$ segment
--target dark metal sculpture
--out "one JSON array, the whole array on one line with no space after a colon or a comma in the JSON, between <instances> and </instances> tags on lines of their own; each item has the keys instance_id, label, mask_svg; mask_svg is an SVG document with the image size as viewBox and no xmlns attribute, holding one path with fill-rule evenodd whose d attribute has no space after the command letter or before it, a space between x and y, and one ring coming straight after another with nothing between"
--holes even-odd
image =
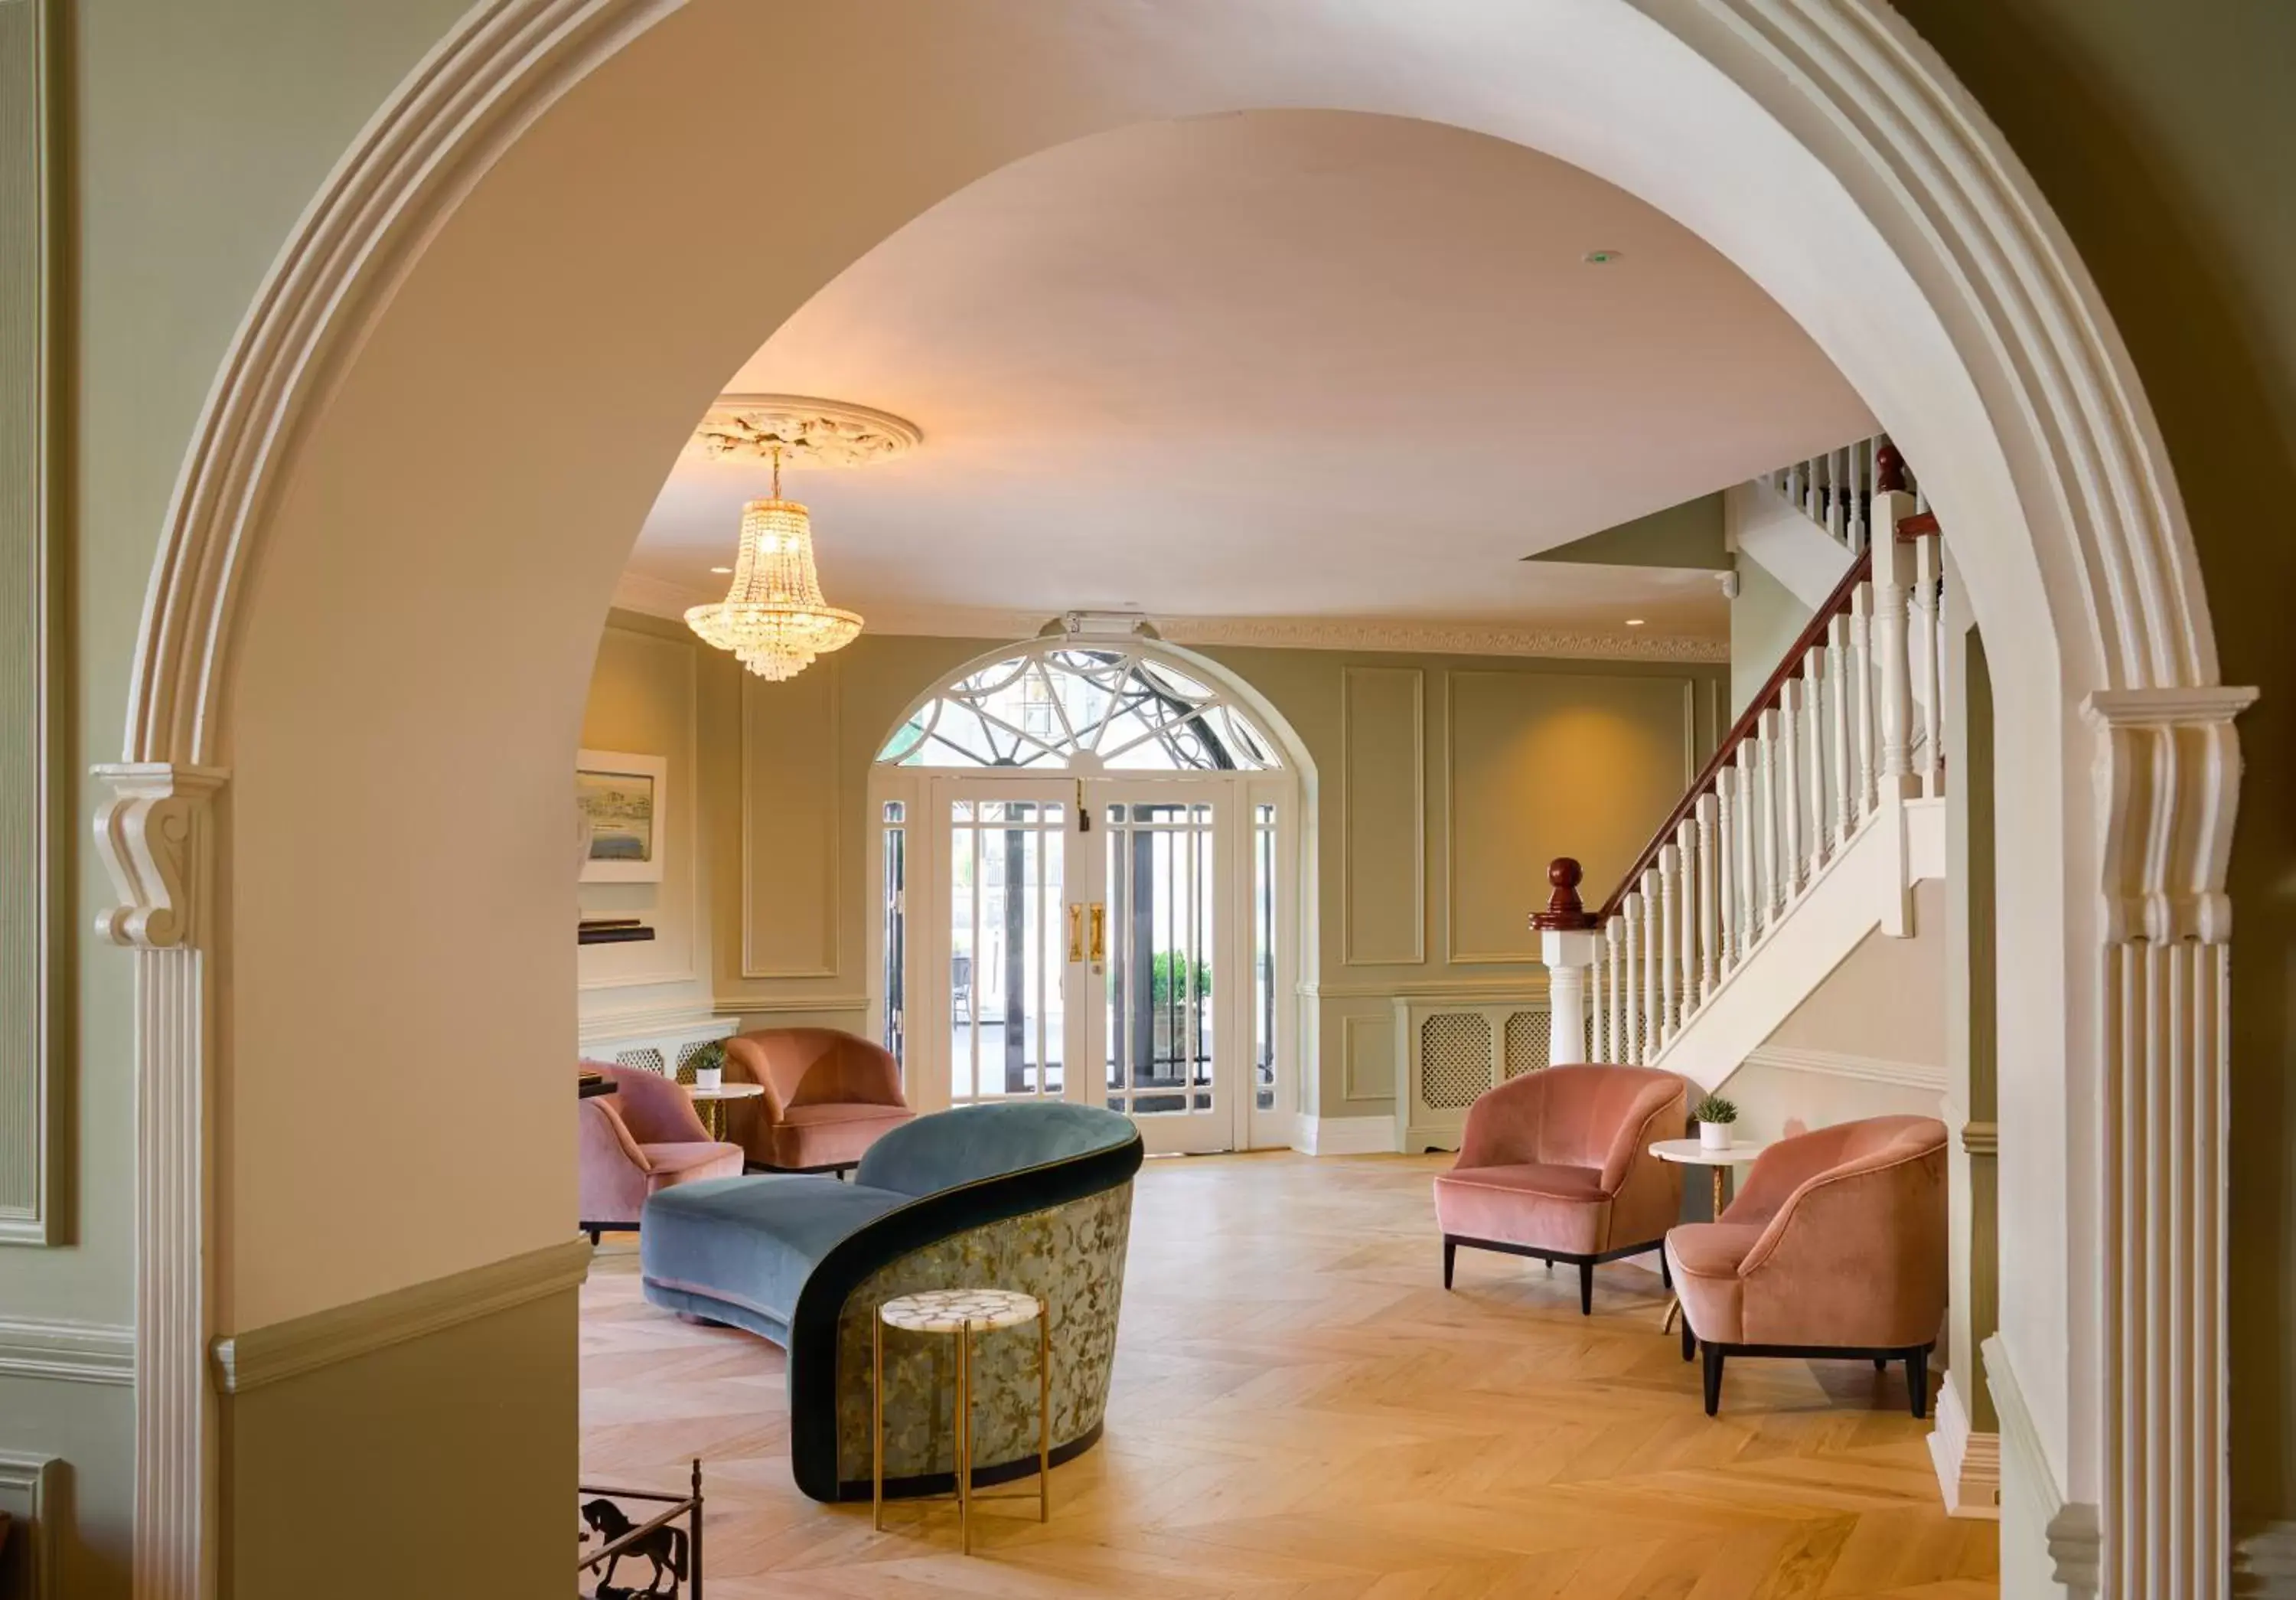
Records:
<instances>
[{"instance_id":1,"label":"dark metal sculpture","mask_svg":"<svg viewBox=\"0 0 2296 1600\"><path fill-rule=\"evenodd\" d=\"M701 1465L697 1458L692 1464L691 1493L685 1495L603 1487L579 1487L581 1518L587 1529L581 1536L577 1573L599 1572L594 1600L702 1600L701 1523L703 1505ZM650 1563L648 1583L644 1588L617 1585L614 1580L625 1556ZM659 1510L640 1522L617 1501L636 1500Z\"/></svg>"}]
</instances>

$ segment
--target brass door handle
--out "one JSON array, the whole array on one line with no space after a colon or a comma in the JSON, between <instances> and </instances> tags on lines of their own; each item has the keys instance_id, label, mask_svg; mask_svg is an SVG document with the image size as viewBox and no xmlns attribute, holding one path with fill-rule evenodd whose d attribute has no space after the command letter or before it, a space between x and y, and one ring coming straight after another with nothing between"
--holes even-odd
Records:
<instances>
[{"instance_id":1,"label":"brass door handle","mask_svg":"<svg viewBox=\"0 0 2296 1600\"><path fill-rule=\"evenodd\" d=\"M1103 962L1105 943L1105 907L1103 903L1095 901L1090 907L1090 959L1096 964Z\"/></svg>"},{"instance_id":2,"label":"brass door handle","mask_svg":"<svg viewBox=\"0 0 2296 1600\"><path fill-rule=\"evenodd\" d=\"M1069 935L1068 960L1072 964L1084 960L1082 931L1082 903L1072 902L1068 905Z\"/></svg>"}]
</instances>

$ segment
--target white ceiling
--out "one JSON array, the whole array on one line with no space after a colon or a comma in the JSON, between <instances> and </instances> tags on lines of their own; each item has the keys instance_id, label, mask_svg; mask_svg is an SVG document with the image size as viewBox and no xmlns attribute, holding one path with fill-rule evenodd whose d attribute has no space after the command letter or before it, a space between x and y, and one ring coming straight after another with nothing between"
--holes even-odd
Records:
<instances>
[{"instance_id":1,"label":"white ceiling","mask_svg":"<svg viewBox=\"0 0 2296 1600\"><path fill-rule=\"evenodd\" d=\"M959 192L880 244L806 304L724 387L840 398L898 413L921 426L924 443L906 459L867 468L788 474L784 491L812 505L824 588L883 629L964 632L963 616L1138 606L1156 615L1611 630L1642 616L1650 635L1718 636L1726 629L1718 588L1702 575L1520 559L1873 431L1866 407L1803 333L1739 271L1670 219L1585 172L1521 147L1432 123L1353 114L1277 111L1144 124L1041 153ZM624 591L662 609L720 595L743 499L767 492L764 465L686 454L668 479L633 552ZM1583 261L1595 248L1620 252L1607 267Z\"/></svg>"}]
</instances>

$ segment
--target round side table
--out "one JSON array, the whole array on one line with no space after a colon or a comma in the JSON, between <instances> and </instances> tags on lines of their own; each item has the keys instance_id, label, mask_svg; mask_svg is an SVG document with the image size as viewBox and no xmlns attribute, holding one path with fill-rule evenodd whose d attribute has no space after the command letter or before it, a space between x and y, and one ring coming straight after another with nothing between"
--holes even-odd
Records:
<instances>
[{"instance_id":1,"label":"round side table","mask_svg":"<svg viewBox=\"0 0 2296 1600\"><path fill-rule=\"evenodd\" d=\"M1768 1145L1734 1145L1717 1149L1705 1146L1698 1137L1657 1141L1648 1147L1651 1154L1660 1160L1678 1164L1708 1167L1711 1169L1713 1219L1719 1220L1726 1202L1731 1169L1753 1162ZM1678 1295L1671 1299L1662 1322L1661 1333L1670 1331L1681 1309Z\"/></svg>"},{"instance_id":2,"label":"round side table","mask_svg":"<svg viewBox=\"0 0 2296 1600\"><path fill-rule=\"evenodd\" d=\"M883 1529L883 1423L884 1338L887 1328L919 1333L953 1334L956 1339L955 1477L962 1553L970 1555L970 1508L974 1497L972 1483L972 1373L973 1342L977 1333L1021 1325L1034 1318L1038 1324L1039 1406L1038 1507L1040 1522L1048 1521L1051 1434L1049 1308L1037 1298L1014 1291L985 1288L931 1291L900 1296L884 1302L873 1324L873 1526Z\"/></svg>"},{"instance_id":3,"label":"round side table","mask_svg":"<svg viewBox=\"0 0 2296 1600\"><path fill-rule=\"evenodd\" d=\"M683 1084L702 1120L705 1128L713 1139L723 1141L725 1137L725 1105L726 1102L759 1096L764 1093L763 1084L746 1080L726 1080L715 1088L707 1088L693 1084Z\"/></svg>"}]
</instances>

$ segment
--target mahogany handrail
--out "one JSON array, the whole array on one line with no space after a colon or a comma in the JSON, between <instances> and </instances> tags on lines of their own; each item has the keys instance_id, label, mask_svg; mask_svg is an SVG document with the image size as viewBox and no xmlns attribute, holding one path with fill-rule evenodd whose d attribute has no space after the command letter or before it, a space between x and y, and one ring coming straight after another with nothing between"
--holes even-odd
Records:
<instances>
[{"instance_id":1,"label":"mahogany handrail","mask_svg":"<svg viewBox=\"0 0 2296 1600\"><path fill-rule=\"evenodd\" d=\"M1762 713L1774 705L1784 684L1803 671L1810 648L1824 640L1833 619L1849 610L1856 590L1871 574L1871 549L1859 553L1829 596L1821 603L1759 690L1727 731L1711 756L1600 908L1598 921L1619 914L1625 896L1631 892L1685 820L1693 814L1697 801L1740 747L1758 728Z\"/></svg>"}]
</instances>

